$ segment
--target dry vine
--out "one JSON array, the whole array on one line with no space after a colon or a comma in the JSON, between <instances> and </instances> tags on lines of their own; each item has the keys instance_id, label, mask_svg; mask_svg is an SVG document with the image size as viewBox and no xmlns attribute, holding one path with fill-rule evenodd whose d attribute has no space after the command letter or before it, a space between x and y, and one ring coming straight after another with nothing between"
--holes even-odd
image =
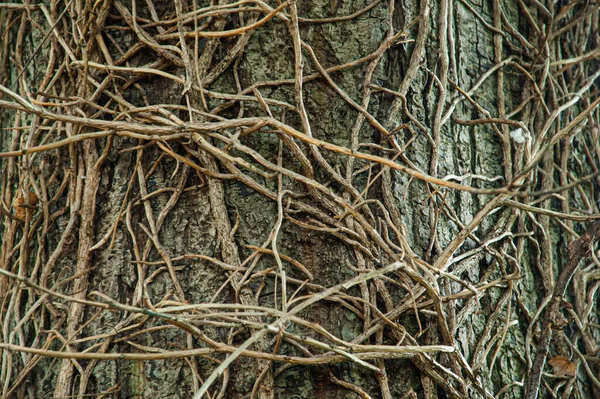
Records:
<instances>
[{"instance_id":1,"label":"dry vine","mask_svg":"<svg viewBox=\"0 0 600 399\"><path fill-rule=\"evenodd\" d=\"M0 292L1 301L2 397L36 397L29 376L45 357L61 359L54 397L84 397L98 361L184 359L194 380L195 397L226 398L232 363L240 357L250 358L257 377L250 397L274 398L274 379L291 367L351 362L375 375L381 398L392 398L385 360L407 358L421 371L424 396L435 397L435 384L450 397L498 397L512 389L523 389L527 398L536 398L541 389L565 395L594 386L594 397L600 398L597 291L600 286L598 232L600 185L599 4L574 1L548 6L536 1L517 1L529 25L516 29L499 0L494 0L491 21L466 0L438 2L421 1L418 17L399 28L394 20L394 0L387 3L389 17L386 35L373 52L347 63L328 67L303 33L306 26L349 23L387 4L378 0L344 17L313 19L300 16L296 2L245 0L198 7L196 3L177 0L165 15L149 0L141 11L118 0L91 2L51 0L49 4L0 4L2 71L14 64L18 75L1 74L0 105L12 119L2 133ZM440 175L442 130L449 124L474 128L484 126L494 133L502 148L503 176ZM278 248L283 224L332 236L353 251L352 278L331 286L320 285L314 270ZM160 231L186 193L206 196L219 245L219 257L195 253L170 253ZM238 65L253 33L270 24L283 24L289 37L293 75L241 87ZM459 4L493 35L494 65L470 87L462 87L456 78L457 57L452 39L453 8ZM236 240L237 222L226 206L226 183L236 181L273 202L277 218L264 245L241 248ZM318 80L355 111L355 121L344 145L332 143L312 132L312 116L306 106L305 85ZM111 298L90 282L98 265L94 254L114 246L120 233L131 249L136 286L126 302ZM393 186L400 175L423 183L428 193L430 245L425 251L411 247ZM121 204L108 229L97 231L99 193L107 166L125 154L134 154L135 166L120 193ZM521 353L523 378L493 391L491 376L509 333L517 324L525 333L525 354ZM184 263L201 260L227 275L210 303L195 303L180 280ZM323 302L335 303L361 319L363 333L348 341L311 319L307 309ZM388 52L399 44L411 47L410 58L398 87L386 87L372 78ZM429 122L412 113L407 96L419 72L428 74L438 99ZM480 301L493 289L497 298L481 335L467 357L456 333L480 310ZM177 88L180 98L170 104L149 103L141 81L160 78ZM170 329L187 334L187 349L143 346L135 340ZM522 263L534 264L541 282L540 301L533 310L523 299ZM336 80L336 74L355 68L363 73L361 98L356 101ZM455 195L472 196L481 207L471 220L462 220L449 198ZM176 160L170 186L155 188L147 182L166 159ZM520 104L511 110L505 97L507 72L523 82ZM419 168L408 156L416 139L428 142L428 169ZM90 336L85 328L107 314L118 314L118 323L102 334ZM435 32L439 50L436 71L421 61L429 38ZM332 373L331 382L364 398L371 397L365 389ZM149 295L149 288L163 274L170 279L170 291L161 298ZM555 258L556 230L573 251L564 263ZM486 84L496 87L495 109L479 102L478 94ZM456 225L457 234L442 248L436 234L440 225ZM38 58L46 60L45 70L32 89L28 70ZM217 91L215 81L232 72L237 92ZM373 99L380 95L393 99L386 116L373 111ZM41 36L37 49L24 55L24 40L31 29ZM474 283L465 275L487 258L489 265ZM286 87L294 101L264 95ZM266 284L274 287L271 303L258 300ZM69 251L76 253L72 268L57 267ZM455 114L463 106L478 117L466 121ZM399 320L408 315L419 329L413 334ZM278 146L269 153L256 144L263 138ZM365 141L364 130L376 131L381 140ZM551 355L554 374L541 374ZM98 396L109 397L120 389L116 385ZM295 355L279 353L283 345L294 348ZM483 235L475 234L485 220L490 226ZM198 358L213 366L199 368ZM221 293L233 292L229 303Z\"/></svg>"}]
</instances>

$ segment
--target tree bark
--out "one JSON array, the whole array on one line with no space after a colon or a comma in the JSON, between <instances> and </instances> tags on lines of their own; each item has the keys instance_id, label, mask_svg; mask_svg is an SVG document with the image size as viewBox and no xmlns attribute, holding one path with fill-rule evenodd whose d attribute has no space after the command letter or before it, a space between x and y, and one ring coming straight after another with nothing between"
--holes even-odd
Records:
<instances>
[{"instance_id":1,"label":"tree bark","mask_svg":"<svg viewBox=\"0 0 600 399\"><path fill-rule=\"evenodd\" d=\"M600 219L599 6L591 3L536 1L292 1L52 2L0 4L0 235L1 397L222 398L508 398L565 397L600 398L598 306L600 251L595 220Z\"/></svg>"}]
</instances>

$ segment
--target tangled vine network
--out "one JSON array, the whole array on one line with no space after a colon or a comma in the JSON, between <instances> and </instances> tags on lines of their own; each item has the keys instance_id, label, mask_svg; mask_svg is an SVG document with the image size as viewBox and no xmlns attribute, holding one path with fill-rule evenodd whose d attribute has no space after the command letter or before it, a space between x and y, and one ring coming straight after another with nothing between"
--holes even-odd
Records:
<instances>
[{"instance_id":1,"label":"tangled vine network","mask_svg":"<svg viewBox=\"0 0 600 399\"><path fill-rule=\"evenodd\" d=\"M107 363L177 360L190 380L194 397L225 398L239 388L236 375L247 372L254 377L244 397L274 398L277 380L294 368L326 367L325 379L333 386L363 398L393 398L397 383L389 372L403 358L420 373L421 394L425 397L528 397L600 397L598 290L600 286L600 191L600 76L599 3L591 1L494 0L484 7L468 0L402 2L375 0L357 8L334 1L335 17L320 16L310 2L245 0L202 3L196 1L51 0L46 2L0 3L1 218L0 285L1 397L36 397L41 385L57 398L117 395L123 385L104 386L97 372ZM289 241L312 235L340 249L339 264L308 262L310 247L293 249ZM192 234L214 244L188 247L166 231L204 211L204 221ZM327 41L327 32L350 32L358 36L370 38L356 47L365 53L343 54ZM359 329L353 335L318 317L318 309L333 309L352 316ZM470 37L489 53L487 65L468 54L459 29L476 26ZM241 238L250 213L263 213L268 232L256 231L257 244ZM348 364L373 379L376 390L335 371L335 365ZM206 281L189 281L192 268L204 268ZM461 168L452 163L462 152L473 154ZM322 129L321 119L329 118L339 131ZM461 66L473 64L481 71L471 77ZM404 396L417 398L415 389L405 389ZM241 205L255 200L252 212Z\"/></svg>"}]
</instances>

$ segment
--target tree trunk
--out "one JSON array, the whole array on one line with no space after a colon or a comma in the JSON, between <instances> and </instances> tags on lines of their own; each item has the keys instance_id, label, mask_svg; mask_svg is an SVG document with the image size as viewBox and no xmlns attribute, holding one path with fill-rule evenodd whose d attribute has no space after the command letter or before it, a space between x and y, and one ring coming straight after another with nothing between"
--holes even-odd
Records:
<instances>
[{"instance_id":1,"label":"tree trunk","mask_svg":"<svg viewBox=\"0 0 600 399\"><path fill-rule=\"evenodd\" d=\"M598 309L600 214L599 8L596 3L535 1L351 1L135 2L108 1L0 4L1 49L0 90L0 194L1 397L206 398L513 398L559 397L600 398Z\"/></svg>"}]
</instances>

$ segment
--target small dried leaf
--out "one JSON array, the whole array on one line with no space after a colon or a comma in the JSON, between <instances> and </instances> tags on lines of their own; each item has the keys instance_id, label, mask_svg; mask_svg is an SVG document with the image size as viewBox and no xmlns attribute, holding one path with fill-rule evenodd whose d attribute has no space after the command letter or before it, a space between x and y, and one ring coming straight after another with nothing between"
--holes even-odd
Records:
<instances>
[{"instance_id":1,"label":"small dried leaf","mask_svg":"<svg viewBox=\"0 0 600 399\"><path fill-rule=\"evenodd\" d=\"M548 363L553 369L554 373L560 376L575 377L576 371L575 364L568 359L564 357L559 355L549 360Z\"/></svg>"},{"instance_id":2,"label":"small dried leaf","mask_svg":"<svg viewBox=\"0 0 600 399\"><path fill-rule=\"evenodd\" d=\"M23 197L19 197L14 200L15 217L19 219L20 220L25 220L26 210L23 206L25 202L25 198Z\"/></svg>"},{"instance_id":3,"label":"small dried leaf","mask_svg":"<svg viewBox=\"0 0 600 399\"><path fill-rule=\"evenodd\" d=\"M39 199L38 198L34 192L30 192L28 193L29 201L29 205L31 206L35 206L39 203Z\"/></svg>"},{"instance_id":4,"label":"small dried leaf","mask_svg":"<svg viewBox=\"0 0 600 399\"><path fill-rule=\"evenodd\" d=\"M26 209L34 207L38 204L39 201L35 193L29 191L27 201L25 197L19 197L15 198L14 202L13 207L15 211L15 217L21 220L25 220L26 213Z\"/></svg>"}]
</instances>

